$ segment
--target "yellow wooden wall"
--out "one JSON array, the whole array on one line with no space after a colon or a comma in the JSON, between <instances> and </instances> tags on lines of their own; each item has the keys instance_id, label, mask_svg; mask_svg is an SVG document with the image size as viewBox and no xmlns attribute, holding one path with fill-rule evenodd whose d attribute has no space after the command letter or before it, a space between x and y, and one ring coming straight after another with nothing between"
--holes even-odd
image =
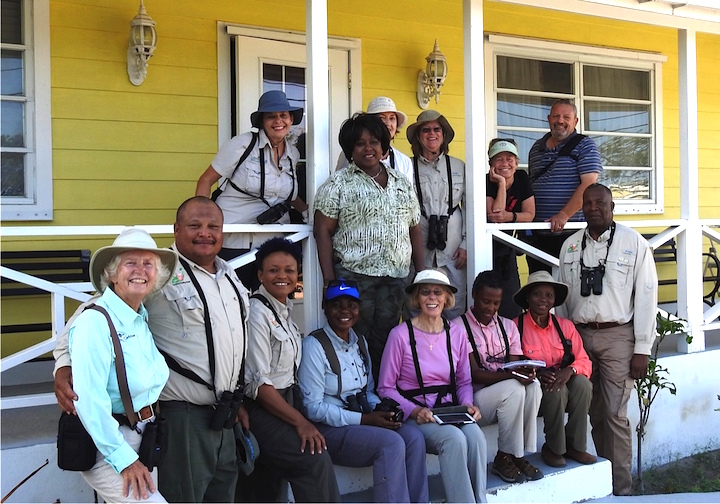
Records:
<instances>
[{"instance_id":1,"label":"yellow wooden wall","mask_svg":"<svg viewBox=\"0 0 720 504\"><path fill-rule=\"evenodd\" d=\"M147 0L146 9L157 23L158 47L150 62L147 80L138 88L129 83L125 69L129 22L137 14L138 0L50 0L50 13L54 218L53 223L2 223L8 225L170 224L179 203L193 194L196 180L217 150L217 21L298 31L305 31L305 0ZM358 38L362 41L362 106L376 95L390 95L413 122L419 111L415 98L417 75L436 38L449 63L449 74L438 105L430 104L445 114L457 132L450 152L464 159L464 122L462 0L366 0L360 4L343 0L328 0L328 27L330 35ZM486 1L484 9L486 32L660 53L669 59L663 66L663 82L665 215L654 217L679 218L678 103L677 31L669 29ZM720 36L697 34L701 217L719 216L717 192L720 155ZM3 247L17 249L98 248L110 239L77 239L3 240ZM409 146L402 130L395 146L409 154ZM16 315L3 308L3 322ZM159 244L168 245L172 237L163 237Z\"/></svg>"}]
</instances>

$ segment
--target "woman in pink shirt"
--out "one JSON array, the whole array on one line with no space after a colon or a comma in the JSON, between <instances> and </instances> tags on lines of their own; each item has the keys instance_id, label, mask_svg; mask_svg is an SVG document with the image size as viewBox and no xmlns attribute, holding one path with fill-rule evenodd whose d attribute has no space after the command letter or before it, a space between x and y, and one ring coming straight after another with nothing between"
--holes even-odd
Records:
<instances>
[{"instance_id":1,"label":"woman in pink shirt","mask_svg":"<svg viewBox=\"0 0 720 504\"><path fill-rule=\"evenodd\" d=\"M524 355L531 359L546 361L547 367L536 372L543 391L539 414L543 416L546 441L541 450L542 459L551 467L564 467L567 457L583 464L593 464L597 458L587 452L587 417L592 395L592 386L589 379L592 371L592 364L583 347L582 340L572 321L550 313L551 309L564 303L568 293L568 286L554 280L550 273L540 270L529 275L527 284L515 294L514 300L524 311L516 321L518 326ZM564 412L568 412L568 423L564 424Z\"/></svg>"},{"instance_id":2,"label":"woman in pink shirt","mask_svg":"<svg viewBox=\"0 0 720 504\"><path fill-rule=\"evenodd\" d=\"M451 286L445 273L439 270L429 269L418 272L414 281L406 290L410 295L409 304L420 311L419 315L391 329L382 358L377 389L379 396L394 399L402 409L407 423L420 429L425 438L428 451L439 455L441 474L447 502L486 502L486 470L487 450L485 437L476 422L459 425L437 424L433 416L433 409L442 406L465 406L467 412L476 421L480 418L480 412L473 404L473 394L468 356L469 344L463 328L447 321L442 315L443 309L453 307L456 288Z\"/></svg>"}]
</instances>

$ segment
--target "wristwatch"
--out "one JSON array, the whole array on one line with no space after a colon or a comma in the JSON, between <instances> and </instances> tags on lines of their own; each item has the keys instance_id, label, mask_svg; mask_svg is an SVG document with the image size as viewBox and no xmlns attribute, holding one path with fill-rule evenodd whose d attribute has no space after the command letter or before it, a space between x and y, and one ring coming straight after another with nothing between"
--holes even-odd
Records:
<instances>
[{"instance_id":1,"label":"wristwatch","mask_svg":"<svg viewBox=\"0 0 720 504\"><path fill-rule=\"evenodd\" d=\"M577 375L577 369L573 366L571 366L571 369L573 373L573 375Z\"/></svg>"}]
</instances>

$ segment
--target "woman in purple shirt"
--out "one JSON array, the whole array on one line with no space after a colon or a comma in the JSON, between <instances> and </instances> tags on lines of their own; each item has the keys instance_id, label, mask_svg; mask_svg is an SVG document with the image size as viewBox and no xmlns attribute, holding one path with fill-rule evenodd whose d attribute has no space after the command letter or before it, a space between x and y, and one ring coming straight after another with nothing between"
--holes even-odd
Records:
<instances>
[{"instance_id":1,"label":"woman in purple shirt","mask_svg":"<svg viewBox=\"0 0 720 504\"><path fill-rule=\"evenodd\" d=\"M445 273L439 270L429 269L418 272L414 282L406 290L410 295L409 304L420 311L419 315L397 326L390 332L381 362L377 395L393 399L399 403L409 425L417 426L424 435L428 451L439 455L441 474L447 502L486 502L486 468L487 450L485 437L476 422L457 425L438 424L433 416L433 409L442 406L464 406L475 421L481 417L478 408L473 405L468 343L463 329L442 317L443 309L453 307L456 288L451 286Z\"/></svg>"}]
</instances>

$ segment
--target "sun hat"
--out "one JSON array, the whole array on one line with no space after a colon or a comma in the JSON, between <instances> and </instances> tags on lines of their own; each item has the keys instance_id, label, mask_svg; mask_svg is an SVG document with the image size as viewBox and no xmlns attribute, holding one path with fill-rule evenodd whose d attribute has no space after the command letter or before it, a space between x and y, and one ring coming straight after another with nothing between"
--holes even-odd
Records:
<instances>
[{"instance_id":1,"label":"sun hat","mask_svg":"<svg viewBox=\"0 0 720 504\"><path fill-rule=\"evenodd\" d=\"M543 284L548 284L554 287L555 293L555 302L554 306L559 306L564 303L568 293L568 286L567 284L556 281L549 272L542 270L529 274L526 285L524 286L514 294L513 298L516 304L522 308L528 309L527 294L534 285Z\"/></svg>"},{"instance_id":2,"label":"sun hat","mask_svg":"<svg viewBox=\"0 0 720 504\"><path fill-rule=\"evenodd\" d=\"M264 93L260 98L258 104L258 110L252 113L250 117L252 127L260 129L262 126L262 113L289 111L293 116L293 125L297 125L302 121L303 113L303 108L291 106L284 92L277 90L272 90Z\"/></svg>"},{"instance_id":3,"label":"sun hat","mask_svg":"<svg viewBox=\"0 0 720 504\"><path fill-rule=\"evenodd\" d=\"M508 152L514 155L519 158L517 147L511 142L506 140L501 140L493 144L490 148L488 152L489 159L491 159L496 155L502 152Z\"/></svg>"},{"instance_id":4,"label":"sun hat","mask_svg":"<svg viewBox=\"0 0 720 504\"><path fill-rule=\"evenodd\" d=\"M406 134L408 140L412 145L412 140L416 135L416 129L424 123L432 121L436 121L440 124L444 131L445 143L448 144L453 140L455 132L445 117L436 110L426 110L419 114L415 123L408 126Z\"/></svg>"},{"instance_id":5,"label":"sun hat","mask_svg":"<svg viewBox=\"0 0 720 504\"><path fill-rule=\"evenodd\" d=\"M397 118L397 129L403 128L407 121L407 115L401 111L397 110L396 106L394 101L388 97L378 96L370 101L367 108L367 114L377 114L385 112L392 112L396 114Z\"/></svg>"},{"instance_id":6,"label":"sun hat","mask_svg":"<svg viewBox=\"0 0 720 504\"><path fill-rule=\"evenodd\" d=\"M97 291L101 292L101 277L104 270L114 257L124 252L134 250L144 250L153 252L159 256L164 266L168 269L170 273L165 283L170 280L172 273L176 268L178 257L176 252L170 249L158 248L155 241L145 230L138 228L128 228L121 232L114 241L111 246L102 247L94 253L90 261L90 280ZM156 285L156 289L161 289L164 285Z\"/></svg>"},{"instance_id":7,"label":"sun hat","mask_svg":"<svg viewBox=\"0 0 720 504\"><path fill-rule=\"evenodd\" d=\"M326 302L343 296L350 297L359 301L360 301L360 297L357 283L340 278L329 282L326 290L324 299Z\"/></svg>"},{"instance_id":8,"label":"sun hat","mask_svg":"<svg viewBox=\"0 0 720 504\"><path fill-rule=\"evenodd\" d=\"M417 273L413 282L405 288L406 293L411 293L416 285L427 284L441 285L450 289L453 293L457 293L458 289L450 284L448 277L443 271L436 269L426 269Z\"/></svg>"},{"instance_id":9,"label":"sun hat","mask_svg":"<svg viewBox=\"0 0 720 504\"><path fill-rule=\"evenodd\" d=\"M257 440L250 430L246 429L238 422L234 427L234 432L236 444L236 452L239 471L245 475L249 475L253 472L255 462L260 454L260 449Z\"/></svg>"}]
</instances>

